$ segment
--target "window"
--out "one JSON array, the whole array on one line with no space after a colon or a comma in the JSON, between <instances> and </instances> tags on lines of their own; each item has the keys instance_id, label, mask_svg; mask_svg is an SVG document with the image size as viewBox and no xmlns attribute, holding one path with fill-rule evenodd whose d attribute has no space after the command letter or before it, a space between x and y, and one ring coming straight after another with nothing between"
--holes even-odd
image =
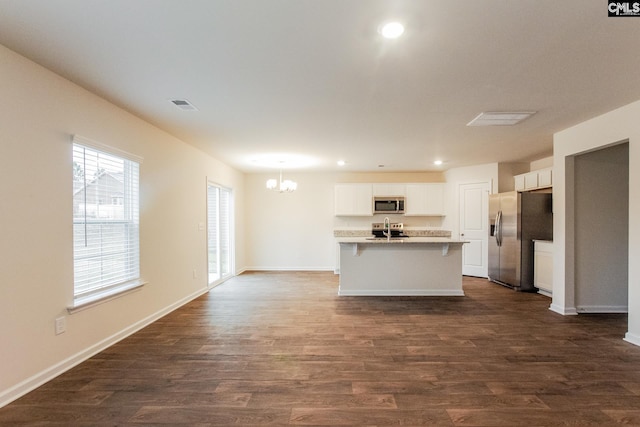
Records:
<instances>
[{"instance_id":1,"label":"window","mask_svg":"<svg viewBox=\"0 0 640 427\"><path fill-rule=\"evenodd\" d=\"M230 275L232 270L231 265L231 191L213 184L209 183L207 187L207 231L208 253L208 268L209 284L212 285Z\"/></svg>"},{"instance_id":2,"label":"window","mask_svg":"<svg viewBox=\"0 0 640 427\"><path fill-rule=\"evenodd\" d=\"M76 136L73 145L73 231L74 253L74 307L82 306L106 298L141 285L140 280L139 251L139 162L132 159L140 160L131 155L122 156L122 152L107 148L103 150L95 143Z\"/></svg>"}]
</instances>

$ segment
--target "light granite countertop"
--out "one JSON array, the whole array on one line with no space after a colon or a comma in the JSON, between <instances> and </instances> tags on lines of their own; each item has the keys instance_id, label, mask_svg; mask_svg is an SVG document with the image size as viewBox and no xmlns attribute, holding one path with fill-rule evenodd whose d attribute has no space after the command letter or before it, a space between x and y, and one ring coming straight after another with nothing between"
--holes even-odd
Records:
<instances>
[{"instance_id":1,"label":"light granite countertop","mask_svg":"<svg viewBox=\"0 0 640 427\"><path fill-rule=\"evenodd\" d=\"M346 244L351 244L355 243L360 244L444 244L460 244L467 243L467 241L452 239L448 237L419 237L393 238L389 239L385 238L374 238L370 235L367 237L360 237L356 236L348 237L340 237L336 238L337 243Z\"/></svg>"}]
</instances>

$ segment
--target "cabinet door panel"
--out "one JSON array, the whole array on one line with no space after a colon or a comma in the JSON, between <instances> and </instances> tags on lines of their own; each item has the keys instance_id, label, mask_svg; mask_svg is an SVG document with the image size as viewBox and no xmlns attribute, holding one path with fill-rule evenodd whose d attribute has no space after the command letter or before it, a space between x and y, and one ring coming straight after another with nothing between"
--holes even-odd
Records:
<instances>
[{"instance_id":1,"label":"cabinet door panel","mask_svg":"<svg viewBox=\"0 0 640 427\"><path fill-rule=\"evenodd\" d=\"M427 184L406 184L405 216L444 216L444 185L440 183L429 183Z\"/></svg>"},{"instance_id":2,"label":"cabinet door panel","mask_svg":"<svg viewBox=\"0 0 640 427\"><path fill-rule=\"evenodd\" d=\"M545 169L547 170L542 170L538 171L538 186L541 188L547 187L551 187L552 185L552 170L550 169Z\"/></svg>"},{"instance_id":3,"label":"cabinet door panel","mask_svg":"<svg viewBox=\"0 0 640 427\"><path fill-rule=\"evenodd\" d=\"M336 216L372 216L372 188L371 184L338 184L334 186L335 196L335 202L334 211Z\"/></svg>"},{"instance_id":4,"label":"cabinet door panel","mask_svg":"<svg viewBox=\"0 0 640 427\"><path fill-rule=\"evenodd\" d=\"M385 183L380 184L376 183L377 184L373 184L373 196L391 196L389 197L405 196L406 186L405 184L383 184Z\"/></svg>"},{"instance_id":5,"label":"cabinet door panel","mask_svg":"<svg viewBox=\"0 0 640 427\"><path fill-rule=\"evenodd\" d=\"M525 182L525 189L534 189L538 187L538 173L536 172L531 172L524 175Z\"/></svg>"}]
</instances>

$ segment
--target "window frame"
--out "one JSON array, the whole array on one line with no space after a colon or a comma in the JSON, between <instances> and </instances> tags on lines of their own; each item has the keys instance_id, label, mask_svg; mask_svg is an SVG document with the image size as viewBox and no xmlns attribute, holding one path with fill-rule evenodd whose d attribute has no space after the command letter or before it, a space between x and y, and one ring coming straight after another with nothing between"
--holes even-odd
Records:
<instances>
[{"instance_id":1,"label":"window frame","mask_svg":"<svg viewBox=\"0 0 640 427\"><path fill-rule=\"evenodd\" d=\"M72 159L75 164L75 147L78 147L121 160L128 166L123 166L123 173L127 176L123 182L123 203L128 196L133 198L130 205L122 207L127 213L128 218L91 219L86 214L88 204L86 198L83 206L85 214L84 218L79 220L73 211L73 258L74 262L73 273L74 278L73 289L73 303L67 309L70 314L118 297L138 289L146 283L141 277L140 270L140 241L139 237L140 227L139 215L140 199L140 167L144 158L124 151L74 134L72 138ZM132 237L135 244L125 250L127 257L135 256L133 269L126 268L115 270L119 272L127 270L130 274L124 280L99 284L91 289L81 289L77 282L78 268L77 264L80 260L76 253L76 233L75 229L78 224L85 225L85 231L82 235L86 237L86 225L123 225L127 228L134 228L133 234L126 233L127 238L117 241L130 243ZM99 246L102 250L107 243L101 241ZM83 174L86 173L86 162L82 165ZM86 179L81 188L86 191L87 186ZM125 194L128 186L130 194Z\"/></svg>"}]
</instances>

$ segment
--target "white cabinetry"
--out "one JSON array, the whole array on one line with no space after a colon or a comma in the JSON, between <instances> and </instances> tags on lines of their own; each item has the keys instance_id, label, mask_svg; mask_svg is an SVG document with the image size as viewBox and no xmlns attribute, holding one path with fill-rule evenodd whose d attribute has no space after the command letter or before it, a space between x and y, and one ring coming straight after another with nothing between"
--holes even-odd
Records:
<instances>
[{"instance_id":1,"label":"white cabinetry","mask_svg":"<svg viewBox=\"0 0 640 427\"><path fill-rule=\"evenodd\" d=\"M549 169L545 169L538 171L538 186L541 188L551 187L552 185L552 168L547 168Z\"/></svg>"},{"instance_id":2,"label":"white cabinetry","mask_svg":"<svg viewBox=\"0 0 640 427\"><path fill-rule=\"evenodd\" d=\"M372 201L372 184L335 184L335 216L373 216Z\"/></svg>"},{"instance_id":3,"label":"white cabinetry","mask_svg":"<svg viewBox=\"0 0 640 427\"><path fill-rule=\"evenodd\" d=\"M552 187L552 168L549 168L533 171L523 174L514 176L514 186L516 191L527 191L545 188Z\"/></svg>"},{"instance_id":4,"label":"white cabinetry","mask_svg":"<svg viewBox=\"0 0 640 427\"><path fill-rule=\"evenodd\" d=\"M438 183L426 183L424 184L406 184L405 216L444 216L444 184Z\"/></svg>"},{"instance_id":5,"label":"white cabinetry","mask_svg":"<svg viewBox=\"0 0 640 427\"><path fill-rule=\"evenodd\" d=\"M389 196L393 197L398 196L405 196L405 192L406 186L405 184L382 183L373 183L373 196Z\"/></svg>"},{"instance_id":6,"label":"white cabinetry","mask_svg":"<svg viewBox=\"0 0 640 427\"><path fill-rule=\"evenodd\" d=\"M536 172L532 172L525 174L524 181L525 189L528 190L534 189L538 188L538 173Z\"/></svg>"},{"instance_id":7,"label":"white cabinetry","mask_svg":"<svg viewBox=\"0 0 640 427\"><path fill-rule=\"evenodd\" d=\"M535 241L534 246L534 286L539 289L539 293L549 296L551 296L553 288L553 242L549 241Z\"/></svg>"}]
</instances>

